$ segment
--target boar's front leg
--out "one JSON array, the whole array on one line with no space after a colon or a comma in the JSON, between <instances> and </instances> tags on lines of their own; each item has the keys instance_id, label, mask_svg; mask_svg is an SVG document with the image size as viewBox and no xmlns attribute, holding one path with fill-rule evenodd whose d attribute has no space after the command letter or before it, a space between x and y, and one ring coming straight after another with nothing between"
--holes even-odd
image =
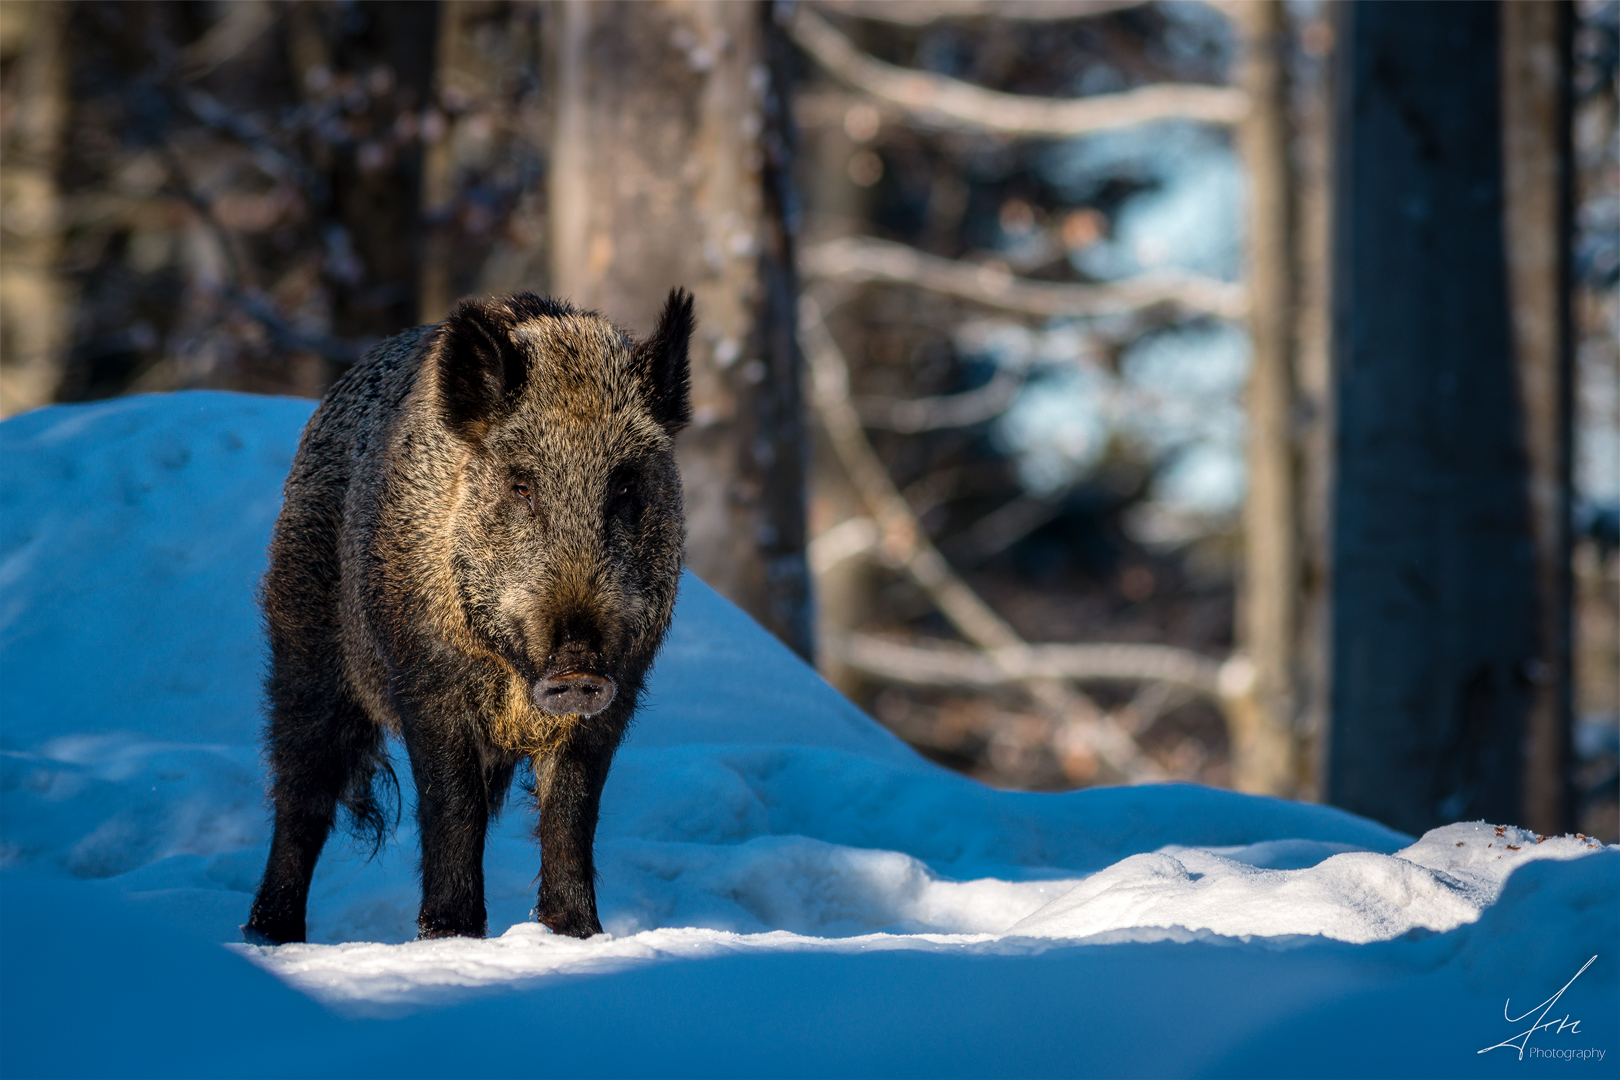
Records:
<instances>
[{"instance_id":1,"label":"boar's front leg","mask_svg":"<svg viewBox=\"0 0 1620 1080\"><path fill-rule=\"evenodd\" d=\"M539 921L556 933L585 939L602 931L595 898L594 840L601 796L619 734L607 723L584 721L556 750L535 762L540 817L537 831L541 846L541 881L536 912Z\"/></svg>"},{"instance_id":2,"label":"boar's front leg","mask_svg":"<svg viewBox=\"0 0 1620 1080\"><path fill-rule=\"evenodd\" d=\"M418 794L418 815L421 845L422 900L418 920L420 938L458 936L483 937L487 928L483 872L483 857L489 810L486 779L480 755L468 726L449 717L407 725L404 734Z\"/></svg>"}]
</instances>

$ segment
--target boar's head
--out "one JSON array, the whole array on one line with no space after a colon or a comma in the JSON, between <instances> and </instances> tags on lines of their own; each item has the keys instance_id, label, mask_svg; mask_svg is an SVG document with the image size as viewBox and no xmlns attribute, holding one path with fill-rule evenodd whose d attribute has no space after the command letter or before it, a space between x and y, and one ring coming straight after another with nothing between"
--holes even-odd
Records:
<instances>
[{"instance_id":1,"label":"boar's head","mask_svg":"<svg viewBox=\"0 0 1620 1080\"><path fill-rule=\"evenodd\" d=\"M531 703L552 715L594 715L616 699L631 707L670 621L678 582L684 533L681 486L673 451L674 434L690 419L688 346L694 323L690 294L672 291L653 335L639 344L602 317L528 294L496 302L463 301L442 325L432 348L437 404L443 424L463 447L455 482L451 561L466 625L483 650L498 656L525 681Z\"/></svg>"}]
</instances>

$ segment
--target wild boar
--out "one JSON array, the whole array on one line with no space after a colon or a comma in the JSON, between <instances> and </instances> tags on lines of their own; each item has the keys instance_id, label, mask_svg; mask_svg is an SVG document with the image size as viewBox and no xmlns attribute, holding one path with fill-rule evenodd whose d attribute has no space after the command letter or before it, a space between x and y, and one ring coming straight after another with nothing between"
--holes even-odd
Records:
<instances>
[{"instance_id":1,"label":"wild boar","mask_svg":"<svg viewBox=\"0 0 1620 1080\"><path fill-rule=\"evenodd\" d=\"M672 440L690 418L688 347L694 324L691 295L674 290L651 337L639 343L597 314L527 293L497 301L462 301L444 322L407 331L379 345L334 384L305 429L285 489L261 596L270 645L265 736L275 827L267 866L243 934L261 944L303 941L311 875L341 805L359 832L380 845L389 825L381 793L393 780L385 738L401 736L415 783L421 843L421 937L485 934L483 870L485 834L523 760L532 761L541 857L537 918L557 933L585 937L598 933L593 848L602 787L671 620L681 565L685 522Z\"/></svg>"}]
</instances>

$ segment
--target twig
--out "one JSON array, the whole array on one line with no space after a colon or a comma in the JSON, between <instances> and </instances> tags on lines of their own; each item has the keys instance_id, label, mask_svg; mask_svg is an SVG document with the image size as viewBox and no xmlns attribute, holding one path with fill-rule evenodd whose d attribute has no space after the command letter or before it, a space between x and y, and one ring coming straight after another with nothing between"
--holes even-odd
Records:
<instances>
[{"instance_id":1,"label":"twig","mask_svg":"<svg viewBox=\"0 0 1620 1080\"><path fill-rule=\"evenodd\" d=\"M808 294L800 302L801 341L810 367L812 399L836 454L861 496L880 533L882 554L916 583L963 636L990 655L992 665L1005 672L1019 672L1004 681L1026 683L1040 705L1070 737L1084 739L1099 758L1128 780L1160 779L1164 775L1117 722L1059 676L1036 672L1024 652L1028 648L1016 631L959 578L931 542L866 439L860 420L850 401L847 363L825 324L820 305Z\"/></svg>"},{"instance_id":2,"label":"twig","mask_svg":"<svg viewBox=\"0 0 1620 1080\"><path fill-rule=\"evenodd\" d=\"M864 435L859 418L849 400L847 364L824 323L820 307L812 297L801 298L801 330L811 371L812 397L839 458L860 493L880 531L885 555L897 566L906 569L965 636L985 649L1020 645L1016 632L953 574L926 536Z\"/></svg>"},{"instance_id":3,"label":"twig","mask_svg":"<svg viewBox=\"0 0 1620 1080\"><path fill-rule=\"evenodd\" d=\"M863 554L878 546L881 540L881 534L875 522L870 517L854 517L831 527L814 537L808 545L808 561L813 575L819 577L846 560Z\"/></svg>"},{"instance_id":4,"label":"twig","mask_svg":"<svg viewBox=\"0 0 1620 1080\"><path fill-rule=\"evenodd\" d=\"M317 204L324 204L328 193L325 183L306 163L287 154L274 144L262 125L256 120L240 116L217 99L187 82L187 73L194 64L151 25L142 37L144 45L152 59L152 67L142 74L140 81L156 89L173 105L207 127L234 138L251 150L254 162L270 176L279 180L289 179ZM130 31L121 15L109 15L103 6L95 9L107 32L115 35L126 34ZM208 35L198 46L205 45Z\"/></svg>"},{"instance_id":5,"label":"twig","mask_svg":"<svg viewBox=\"0 0 1620 1080\"><path fill-rule=\"evenodd\" d=\"M239 0L223 7L222 17L199 39L181 51L184 77L194 80L207 75L265 36L285 9L266 0Z\"/></svg>"},{"instance_id":6,"label":"twig","mask_svg":"<svg viewBox=\"0 0 1620 1080\"><path fill-rule=\"evenodd\" d=\"M1122 710L1107 715L1110 739L1128 738L1132 746L1162 715L1191 696L1201 697L1218 707L1230 731L1237 725L1252 689L1253 667L1244 657L1234 657L1222 663L1185 649L1168 646L1125 644L1029 645L1017 650L982 652L949 645L911 645L867 634L849 632L825 636L825 646L840 663L883 679L917 686L986 689L1042 678L1060 678L1079 681L1141 682L1146 684Z\"/></svg>"},{"instance_id":7,"label":"twig","mask_svg":"<svg viewBox=\"0 0 1620 1080\"><path fill-rule=\"evenodd\" d=\"M789 26L795 40L835 77L855 88L906 109L919 120L934 124L1025 136L1064 137L1166 119L1186 119L1231 125L1241 120L1249 110L1245 92L1231 87L1167 84L1147 86L1124 92L1077 99L1052 99L990 91L956 79L894 66L867 56L828 23L800 3Z\"/></svg>"},{"instance_id":8,"label":"twig","mask_svg":"<svg viewBox=\"0 0 1620 1080\"><path fill-rule=\"evenodd\" d=\"M980 651L945 644L911 645L856 631L831 636L827 643L839 662L894 681L921 686L983 688L1009 685L1040 678L1085 681L1152 682L1178 686L1222 705L1235 678L1229 675L1223 680L1223 663L1189 650L1172 646L1141 644L1029 644L1010 649Z\"/></svg>"},{"instance_id":9,"label":"twig","mask_svg":"<svg viewBox=\"0 0 1620 1080\"><path fill-rule=\"evenodd\" d=\"M1143 5L1147 0L902 0L819 0L818 7L855 17L904 25L919 26L950 18L972 18L990 15L998 19L1030 21L1061 21L1092 17Z\"/></svg>"},{"instance_id":10,"label":"twig","mask_svg":"<svg viewBox=\"0 0 1620 1080\"><path fill-rule=\"evenodd\" d=\"M1194 275L1149 274L1109 284L1079 285L1036 281L1017 277L998 267L971 264L930 255L905 245L877 239L846 237L811 246L801 253L800 269L809 278L856 283L878 281L916 286L999 309L1041 316L1122 314L1163 306L1230 319L1242 318L1249 304L1243 286Z\"/></svg>"},{"instance_id":11,"label":"twig","mask_svg":"<svg viewBox=\"0 0 1620 1080\"><path fill-rule=\"evenodd\" d=\"M1012 366L999 366L988 383L971 391L916 399L899 399L868 397L858 399L853 403L864 426L909 434L947 428L971 426L994 418L1004 412L1016 397L1025 380L1023 369Z\"/></svg>"},{"instance_id":12,"label":"twig","mask_svg":"<svg viewBox=\"0 0 1620 1080\"><path fill-rule=\"evenodd\" d=\"M292 182L315 204L324 205L328 194L326 183L308 164L284 152L273 143L269 135L257 120L238 115L211 95L188 85L170 85L167 89L172 100L200 123L239 142L249 150L253 159L266 173L275 178Z\"/></svg>"},{"instance_id":13,"label":"twig","mask_svg":"<svg viewBox=\"0 0 1620 1080\"><path fill-rule=\"evenodd\" d=\"M1140 738L1147 733L1160 718L1197 695L1183 687L1166 682L1148 681L1143 683L1127 705L1117 713L1122 723L1134 737Z\"/></svg>"},{"instance_id":14,"label":"twig","mask_svg":"<svg viewBox=\"0 0 1620 1080\"><path fill-rule=\"evenodd\" d=\"M302 330L279 314L269 300L254 287L247 259L239 250L240 242L237 236L219 220L212 197L193 185L173 145L164 142L159 149L168 166L170 186L192 207L219 242L231 277L242 284L224 283L219 290L220 296L261 324L275 344L290 351L314 353L331 362L346 366L358 362L367 346L326 334Z\"/></svg>"},{"instance_id":15,"label":"twig","mask_svg":"<svg viewBox=\"0 0 1620 1080\"><path fill-rule=\"evenodd\" d=\"M1017 496L981 519L963 533L946 542L944 546L958 565L976 566L986 561L1056 517L1061 508L1059 502L1025 494Z\"/></svg>"}]
</instances>

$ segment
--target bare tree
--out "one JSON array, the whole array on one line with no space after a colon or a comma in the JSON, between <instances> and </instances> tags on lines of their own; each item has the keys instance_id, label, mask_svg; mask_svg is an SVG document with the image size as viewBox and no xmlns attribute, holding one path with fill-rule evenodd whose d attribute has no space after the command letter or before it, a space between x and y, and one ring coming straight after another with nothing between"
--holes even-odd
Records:
<instances>
[{"instance_id":1,"label":"bare tree","mask_svg":"<svg viewBox=\"0 0 1620 1080\"><path fill-rule=\"evenodd\" d=\"M1334 530L1332 739L1327 793L1331 801L1412 833L1458 819L1514 820L1530 809L1537 829L1565 828L1564 774L1539 760L1528 778L1547 785L1528 805L1524 746L1555 765L1568 725L1557 699L1542 688L1561 683L1567 648L1567 475L1560 464L1568 352L1562 342L1559 169L1503 172L1504 104L1511 144L1534 136L1557 101L1556 20L1537 34L1534 17L1504 20L1496 5L1347 5L1341 22L1340 201L1335 239L1335 329L1338 443ZM1506 34L1523 35L1506 56L1540 36L1553 82L1536 89L1536 78L1502 94ZM1546 694L1545 717L1538 731L1536 700ZM1526 65L1516 60L1504 69L1517 79ZM1557 152L1536 139L1537 155Z\"/></svg>"},{"instance_id":2,"label":"bare tree","mask_svg":"<svg viewBox=\"0 0 1620 1080\"><path fill-rule=\"evenodd\" d=\"M1290 159L1288 30L1281 0L1258 0L1234 8L1243 33L1245 83L1251 105L1240 132L1249 183L1249 280L1252 357L1248 391L1248 487L1244 515L1245 554L1239 612L1239 640L1254 666L1254 692L1233 715L1233 782L1241 790L1292 796L1298 788L1295 725L1299 693L1301 594L1303 590L1301 516L1304 503L1296 426L1296 260L1294 167Z\"/></svg>"},{"instance_id":3,"label":"bare tree","mask_svg":"<svg viewBox=\"0 0 1620 1080\"><path fill-rule=\"evenodd\" d=\"M991 742L1020 742L1019 757L1037 748L1058 760L1068 782L1159 779L1168 775L1137 741L1161 715L1195 695L1219 708L1239 743L1253 730L1252 664L1242 655L1221 663L1180 648L1115 644L1071 646L1029 644L952 566L868 439L868 428L913 433L984 423L1005 410L1019 389L1019 376L1004 371L978 390L923 399L852 397L848 364L829 324L829 313L863 284L879 283L1029 317L1109 315L1124 339L1159 321L1192 315L1240 319L1250 310L1251 287L1183 274L1157 274L1107 283L1056 282L1019 276L1003 262L950 259L878 238L833 234L806 250L801 265L813 285L801 308L801 331L810 362L814 404L826 438L833 475L824 482L842 519L824 522L812 546L813 563L836 603L823 612L822 667L840 686L858 686L862 680L925 687L1020 687L1028 692L1037 714L1018 724L999 723ZM1174 117L1231 125L1250 116L1248 91L1235 87L1163 84L1076 99L1057 99L987 90L958 79L889 64L867 54L808 5L799 5L790 24L796 41L830 76L855 91L826 125L867 139L878 124L1006 138L1076 135ZM903 574L966 644L905 642L864 632L863 565ZM1035 498L1014 498L950 546L953 553L994 552L1050 518L1053 509ZM966 4L925 4L900 8L831 3L822 7L858 16L915 23L991 13ZM1033 4L994 8L994 14L1017 19L1076 18L1130 6L1118 4ZM1136 693L1116 708L1103 709L1081 684L1136 684ZM945 750L924 731L908 731L907 736ZM1257 739L1243 744L1252 758Z\"/></svg>"}]
</instances>

